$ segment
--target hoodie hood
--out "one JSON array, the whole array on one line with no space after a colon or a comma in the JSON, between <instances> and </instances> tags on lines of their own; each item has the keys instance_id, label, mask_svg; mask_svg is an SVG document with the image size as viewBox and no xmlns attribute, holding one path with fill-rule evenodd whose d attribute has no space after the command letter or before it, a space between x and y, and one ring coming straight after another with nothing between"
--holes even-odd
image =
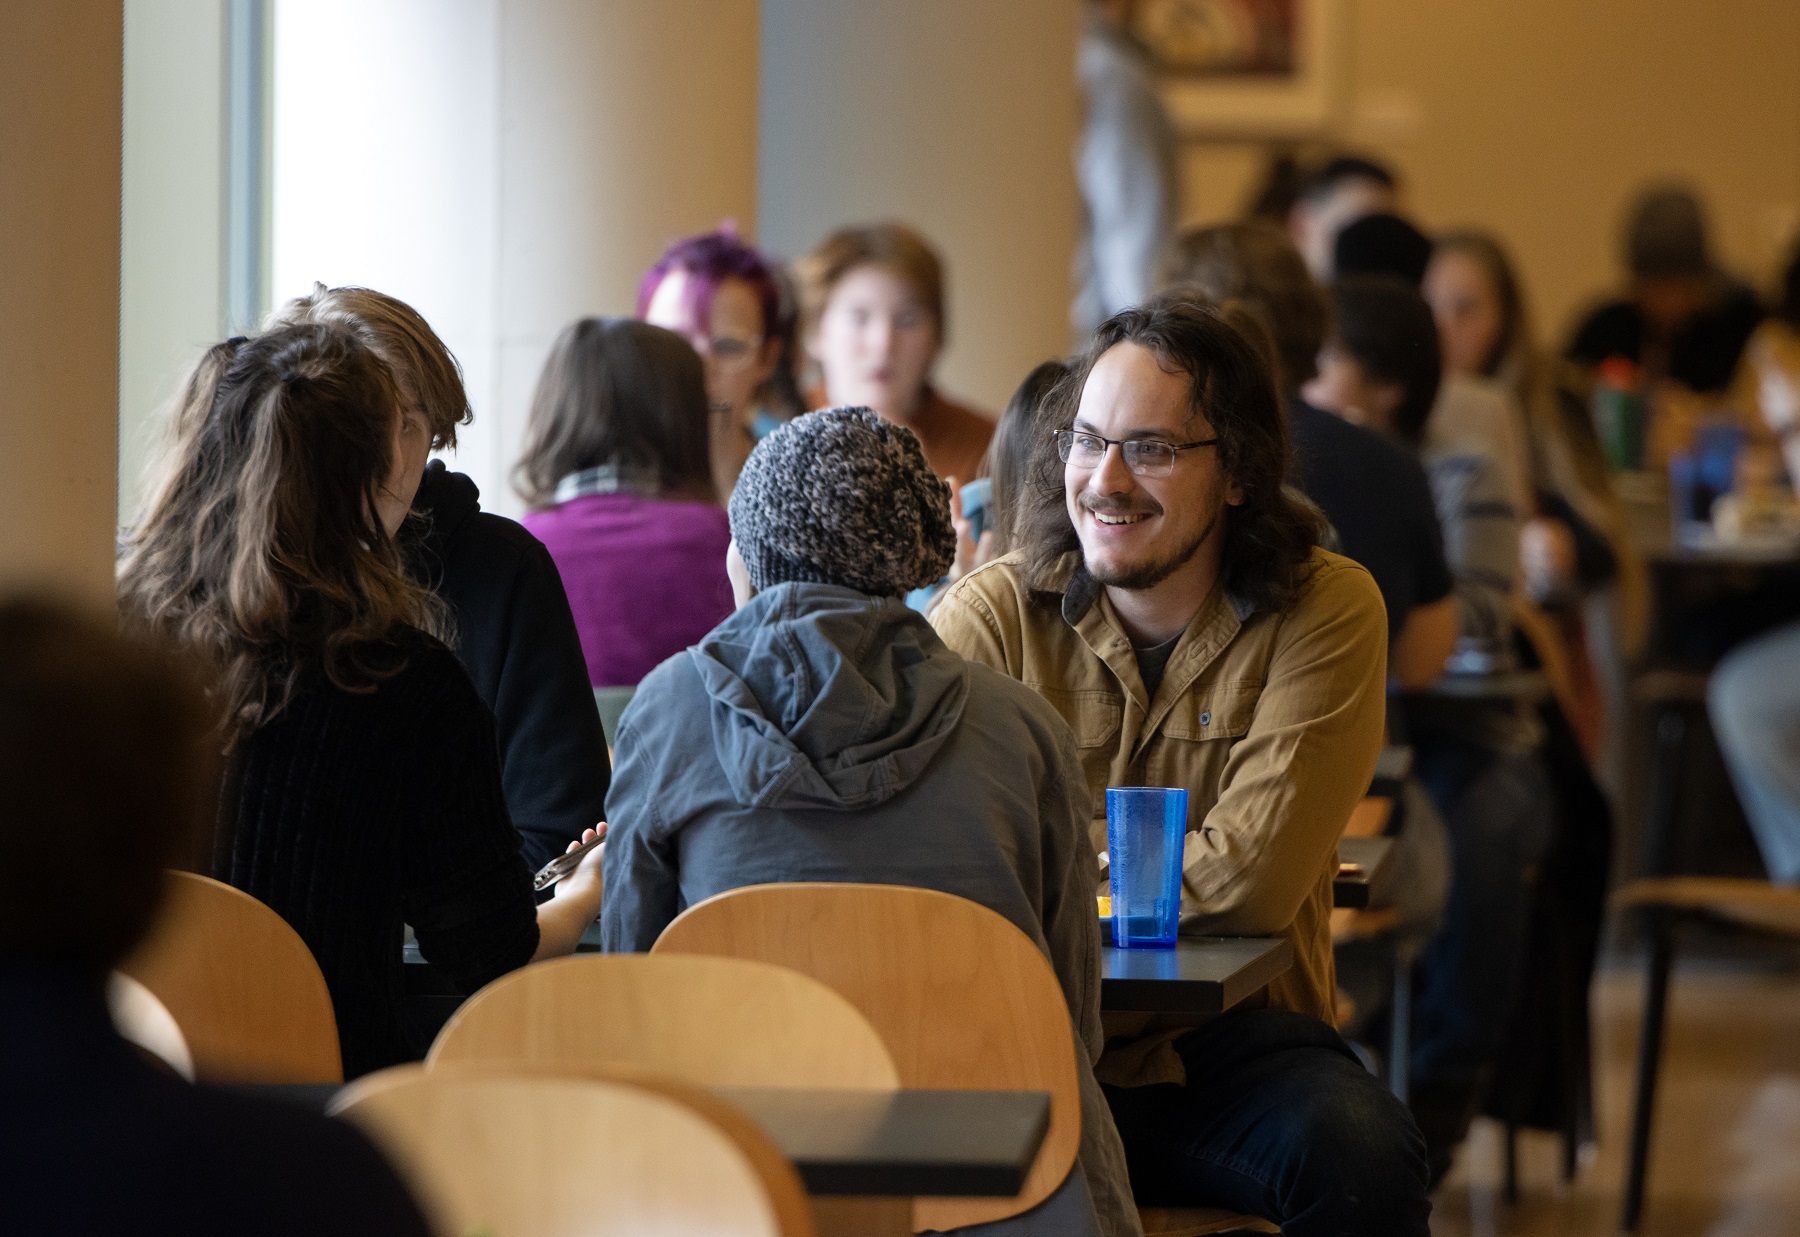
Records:
<instances>
[{"instance_id":1,"label":"hoodie hood","mask_svg":"<svg viewBox=\"0 0 1800 1237\"><path fill-rule=\"evenodd\" d=\"M464 523L480 510L478 486L468 476L449 470L441 460L432 460L428 464L415 496L407 526L403 531L403 545L410 570L415 579L435 589L442 580L447 549Z\"/></svg>"},{"instance_id":2,"label":"hoodie hood","mask_svg":"<svg viewBox=\"0 0 1800 1237\"><path fill-rule=\"evenodd\" d=\"M968 694L966 664L941 642L924 618L896 599L875 597L836 585L790 582L760 593L687 652L708 696L713 745L737 802L746 807L843 810L868 809L897 795L917 780L960 722Z\"/></svg>"}]
</instances>

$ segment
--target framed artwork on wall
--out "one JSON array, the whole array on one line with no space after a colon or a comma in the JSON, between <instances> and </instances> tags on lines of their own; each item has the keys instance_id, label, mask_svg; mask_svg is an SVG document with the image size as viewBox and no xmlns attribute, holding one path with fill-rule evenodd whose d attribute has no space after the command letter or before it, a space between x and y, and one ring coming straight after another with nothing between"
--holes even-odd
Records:
<instances>
[{"instance_id":1,"label":"framed artwork on wall","mask_svg":"<svg viewBox=\"0 0 1800 1237\"><path fill-rule=\"evenodd\" d=\"M1342 111L1345 47L1348 35L1347 0L1140 0L1133 26L1158 66L1164 101L1180 133L1195 138L1270 137L1295 138L1328 134Z\"/></svg>"}]
</instances>

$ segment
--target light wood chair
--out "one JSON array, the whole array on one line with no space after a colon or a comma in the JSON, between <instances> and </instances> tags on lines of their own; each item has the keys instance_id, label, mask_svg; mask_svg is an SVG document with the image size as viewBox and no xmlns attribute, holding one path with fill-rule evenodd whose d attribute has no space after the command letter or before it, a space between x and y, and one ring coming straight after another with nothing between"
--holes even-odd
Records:
<instances>
[{"instance_id":1,"label":"light wood chair","mask_svg":"<svg viewBox=\"0 0 1800 1237\"><path fill-rule=\"evenodd\" d=\"M900 1076L880 1035L848 1000L821 982L789 968L745 959L677 955L587 954L541 963L504 975L471 997L442 1029L432 1047L427 1065L526 1063L535 1067L585 1073L622 1065L651 1070L695 1085L895 1089Z\"/></svg>"},{"instance_id":2,"label":"light wood chair","mask_svg":"<svg viewBox=\"0 0 1800 1237\"><path fill-rule=\"evenodd\" d=\"M914 1229L945 1229L1008 1218L1034 1207L1061 1186L1073 1163L1081 1133L1076 1048L1063 993L1046 959L1023 933L991 909L945 893L902 886L814 883L745 887L696 903L665 928L651 955L696 954L753 958L799 970L832 987L854 1004L883 1037L907 1088L1000 1089L1048 1092L1053 1097L1050 1128L1023 1190L1012 1199L921 1198L914 1203Z\"/></svg>"},{"instance_id":3,"label":"light wood chair","mask_svg":"<svg viewBox=\"0 0 1800 1237\"><path fill-rule=\"evenodd\" d=\"M795 1087L889 1090L899 1087L898 1071L880 1035L848 1000L821 982L792 969L748 959L678 955L588 954L533 965L501 977L470 998L441 1030L426 1061L429 1068L482 1063L614 1077L622 1069L646 1070L696 1086ZM871 1236L911 1232L911 1199L813 1196L814 1220L820 1233Z\"/></svg>"},{"instance_id":4,"label":"light wood chair","mask_svg":"<svg viewBox=\"0 0 1800 1237\"><path fill-rule=\"evenodd\" d=\"M481 1066L426 1069L412 1064L370 1074L341 1091L331 1110L361 1127L394 1161L440 1232L501 1237L636 1237L644 1233L706 1234L710 1237L815 1237L812 1220L798 1175L763 1132L740 1111L697 1088L660 1078L581 1078L503 1071Z\"/></svg>"},{"instance_id":5,"label":"light wood chair","mask_svg":"<svg viewBox=\"0 0 1800 1237\"><path fill-rule=\"evenodd\" d=\"M115 1028L124 1039L186 1081L194 1082L195 1074L193 1059L179 1026L164 1004L141 983L118 971L109 976L106 992L108 1008Z\"/></svg>"},{"instance_id":6,"label":"light wood chair","mask_svg":"<svg viewBox=\"0 0 1800 1237\"><path fill-rule=\"evenodd\" d=\"M149 936L118 969L147 988L168 1009L184 1037L198 1080L234 1083L325 1083L342 1081L341 1059L332 1002L320 969L303 940L275 911L231 886L193 873L171 872L164 905Z\"/></svg>"}]
</instances>

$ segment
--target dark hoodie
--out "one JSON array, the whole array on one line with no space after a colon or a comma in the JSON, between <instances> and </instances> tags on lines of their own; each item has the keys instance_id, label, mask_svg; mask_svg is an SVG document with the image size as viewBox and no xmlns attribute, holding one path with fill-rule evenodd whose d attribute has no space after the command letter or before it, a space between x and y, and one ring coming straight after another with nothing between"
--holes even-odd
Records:
<instances>
[{"instance_id":1,"label":"dark hoodie","mask_svg":"<svg viewBox=\"0 0 1800 1237\"><path fill-rule=\"evenodd\" d=\"M558 570L545 547L516 521L479 510L479 491L472 480L432 460L418 491L412 511L422 519L408 556L414 575L450 604L455 619L454 650L496 719L505 793L511 817L522 838L526 860L535 870L603 817L610 772L607 751L579 639Z\"/></svg>"},{"instance_id":2,"label":"dark hoodie","mask_svg":"<svg viewBox=\"0 0 1800 1237\"><path fill-rule=\"evenodd\" d=\"M1089 802L1072 734L1050 703L1023 684L955 655L922 617L899 602L832 585L782 584L757 595L696 646L665 661L643 681L618 725L604 866L603 945L609 951L644 951L684 908L723 891L760 883L841 881L904 885L948 892L987 906L1011 921L1047 955L1061 983L1084 1055L1082 1164L1103 1233L1136 1232L1121 1145L1090 1068L1100 1051L1098 922L1092 896L1100 875L1085 833Z\"/></svg>"}]
</instances>

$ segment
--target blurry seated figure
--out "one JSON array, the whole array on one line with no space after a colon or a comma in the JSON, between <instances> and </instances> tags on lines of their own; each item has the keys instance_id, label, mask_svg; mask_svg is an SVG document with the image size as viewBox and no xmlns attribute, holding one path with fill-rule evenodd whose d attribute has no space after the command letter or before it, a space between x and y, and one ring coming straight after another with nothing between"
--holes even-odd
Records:
<instances>
[{"instance_id":1,"label":"blurry seated figure","mask_svg":"<svg viewBox=\"0 0 1800 1237\"><path fill-rule=\"evenodd\" d=\"M900 596L943 575L955 548L947 491L926 465L915 436L866 408L813 413L778 428L752 451L730 504L736 612L685 654L666 661L645 680L619 721L601 937L608 951L645 951L684 907L739 886L773 882L838 881L913 885L966 897L1003 915L1043 949L1062 983L1083 1057L1083 1136L1078 1171L1058 1194L1012 1224L1049 1234L1098 1228L1109 1236L1137 1231L1119 1142L1093 1079L1090 1060L1100 1054L1098 929L1093 892L1100 871L1084 832L1086 808L1074 738L1056 711L1023 685L957 656Z\"/></svg>"},{"instance_id":2,"label":"blurry seated figure","mask_svg":"<svg viewBox=\"0 0 1800 1237\"><path fill-rule=\"evenodd\" d=\"M1486 233L1464 230L1440 236L1423 289L1439 330L1446 372L1491 379L1499 383L1524 431L1535 508L1521 512L1521 568L1528 597L1554 617L1564 641L1569 687L1558 695L1592 760L1602 748L1609 722L1615 730L1623 708L1623 664L1641 649L1647 624L1648 588L1646 569L1632 538L1627 511L1617 495L1585 400L1559 379L1555 363L1537 351L1521 283L1499 240ZM1598 710L1603 695L1610 718Z\"/></svg>"},{"instance_id":3,"label":"blurry seated figure","mask_svg":"<svg viewBox=\"0 0 1800 1237\"><path fill-rule=\"evenodd\" d=\"M1137 0L1088 0L1077 55L1077 71L1085 103L1085 124L1074 158L1085 211L1085 227L1076 261L1078 293L1072 318L1078 335L1085 336L1112 314L1143 303L1152 293L1179 217L1180 153L1177 135L1161 100L1150 55L1130 30Z\"/></svg>"},{"instance_id":4,"label":"blurry seated figure","mask_svg":"<svg viewBox=\"0 0 1800 1237\"><path fill-rule=\"evenodd\" d=\"M1790 626L1761 637L1729 654L1713 673L1709 688L1709 712L1722 752L1771 879L1781 884L1800 884L1800 626Z\"/></svg>"},{"instance_id":5,"label":"blurry seated figure","mask_svg":"<svg viewBox=\"0 0 1800 1237\"><path fill-rule=\"evenodd\" d=\"M729 529L714 486L704 368L693 347L673 332L628 318L584 318L566 328L555 341L533 395L516 483L530 510L522 522L543 542L556 562L569 598L593 687L633 686L661 662L697 641L731 610L730 584L724 569Z\"/></svg>"},{"instance_id":6,"label":"blurry seated figure","mask_svg":"<svg viewBox=\"0 0 1800 1237\"><path fill-rule=\"evenodd\" d=\"M350 1237L426 1237L426 1223L390 1168L356 1129L291 1106L190 1084L143 1056L112 1028L105 993L108 974L145 935L162 901L166 867L185 862L217 797L217 715L176 660L120 639L109 624L46 601L14 598L0 603L0 846L0 1087L0 1232L11 1234L182 1233L202 1237L346 1235Z\"/></svg>"},{"instance_id":7,"label":"blurry seated figure","mask_svg":"<svg viewBox=\"0 0 1800 1237\"><path fill-rule=\"evenodd\" d=\"M1315 280L1324 283L1334 278L1335 245L1340 232L1348 225L1370 214L1394 212L1398 203L1398 182L1391 169L1365 156L1343 155L1328 160L1303 177L1297 199L1288 214L1288 228L1295 246Z\"/></svg>"},{"instance_id":8,"label":"blurry seated figure","mask_svg":"<svg viewBox=\"0 0 1800 1237\"><path fill-rule=\"evenodd\" d=\"M751 447L777 425L803 411L794 373L795 313L777 265L725 225L715 232L686 238L671 245L639 284L636 312L640 319L680 334L703 359L711 418L711 449L715 488L721 499L728 497Z\"/></svg>"},{"instance_id":9,"label":"blurry seated figure","mask_svg":"<svg viewBox=\"0 0 1800 1237\"><path fill-rule=\"evenodd\" d=\"M1441 372L1434 404L1424 430L1424 449L1430 453L1465 453L1486 455L1492 459L1506 493L1518 513L1534 510L1522 427L1501 386L1485 377L1448 369ZM1366 216L1342 230L1336 241L1336 279L1390 277L1421 290L1433 250L1432 241L1407 220L1391 213Z\"/></svg>"},{"instance_id":10,"label":"blurry seated figure","mask_svg":"<svg viewBox=\"0 0 1800 1237\"><path fill-rule=\"evenodd\" d=\"M1383 736L1387 634L1379 591L1363 567L1317 547L1324 520L1285 486L1290 455L1286 425L1264 353L1217 312L1167 296L1105 322L1042 418L1034 478L1015 520L1015 552L962 578L934 611L933 622L950 648L1037 688L1074 729L1088 796L1082 812L1094 851L1107 848L1105 789L1117 786L1179 786L1189 791L1181 917L1185 932L1283 937L1293 945L1294 966L1268 986L1267 1001L1239 1007L1201 1026L1142 1015L1107 1015L1107 1051L1098 1068L1125 1145L1140 1203L1221 1206L1277 1220L1288 1234L1426 1234L1429 1209L1423 1148L1413 1122L1333 1030L1333 967L1329 926L1338 837L1369 783Z\"/></svg>"},{"instance_id":11,"label":"blurry seated figure","mask_svg":"<svg viewBox=\"0 0 1800 1237\"><path fill-rule=\"evenodd\" d=\"M1704 209L1694 192L1682 186L1648 187L1633 203L1625 224L1623 249L1630 282L1625 296L1603 302L1582 321L1565 350L1570 359L1591 368L1618 358L1636 365L1642 392L1653 397L1650 459L1654 465L1685 449L1697 425L1719 411L1720 397L1729 387L1748 340L1765 315L1755 292L1717 267L1711 249Z\"/></svg>"},{"instance_id":12,"label":"blurry seated figure","mask_svg":"<svg viewBox=\"0 0 1800 1237\"><path fill-rule=\"evenodd\" d=\"M312 295L294 300L272 315L269 326L313 323L345 327L374 352L390 369L404 403L406 420L401 445L408 477L418 478L410 515L400 533L409 572L446 602L452 622L451 644L496 720L508 806L529 864L539 868L602 818L610 769L592 694L586 685L581 644L556 565L542 544L512 519L480 510L479 490L470 478L426 457L427 452L455 448L457 426L473 419L457 361L427 323L408 304L367 288L316 286Z\"/></svg>"},{"instance_id":13,"label":"blurry seated figure","mask_svg":"<svg viewBox=\"0 0 1800 1237\"><path fill-rule=\"evenodd\" d=\"M945 337L946 317L943 264L924 238L900 223L882 223L841 229L795 264L802 295L804 346L819 370L820 386L808 394L811 407L865 406L916 434L931 469L941 478L961 485L977 478L995 425L989 416L943 397L932 384L932 371Z\"/></svg>"},{"instance_id":14,"label":"blurry seated figure","mask_svg":"<svg viewBox=\"0 0 1800 1237\"><path fill-rule=\"evenodd\" d=\"M139 526L129 535L120 574L121 608L132 623L189 648L214 666L229 767L208 866L211 874L269 905L293 926L318 961L333 999L346 1077L423 1055L403 1024L401 977L403 926L411 925L422 952L465 993L537 957L571 952L599 907L597 855L535 912L530 877L503 793L494 718L441 636L446 622L444 603L408 575L398 537L419 475L406 462L407 417L401 391L377 355L343 327L306 324L218 344L203 357L180 399L166 471Z\"/></svg>"},{"instance_id":15,"label":"blurry seated figure","mask_svg":"<svg viewBox=\"0 0 1800 1237\"><path fill-rule=\"evenodd\" d=\"M1424 687L1439 676L1457 638L1456 607L1431 490L1416 453L1381 433L1320 410L1301 398L1301 387L1314 378L1329 319L1328 300L1283 232L1267 223L1254 221L1203 228L1186 234L1179 243L1171 296L1190 291L1215 304L1237 299L1257 309L1272 333L1279 363L1278 386L1288 408L1294 455L1292 479L1323 511L1338 536L1343 554L1364 566L1374 578L1387 611L1390 677L1404 689Z\"/></svg>"},{"instance_id":16,"label":"blurry seated figure","mask_svg":"<svg viewBox=\"0 0 1800 1237\"><path fill-rule=\"evenodd\" d=\"M1756 440L1773 440L1779 448L1790 491L1800 490L1800 243L1797 243L1783 272L1780 300L1772 315L1759 326L1749 340L1732 387L1733 403L1749 414L1749 430Z\"/></svg>"},{"instance_id":17,"label":"blurry seated figure","mask_svg":"<svg viewBox=\"0 0 1800 1237\"><path fill-rule=\"evenodd\" d=\"M1405 723L1420 777L1444 818L1452 839L1453 877L1443 928L1418 962L1411 1103L1430 1148L1434 1181L1441 1176L1482 1099L1513 1010L1530 904L1530 875L1548 843L1553 810L1546 773L1536 751L1542 736L1533 716L1514 699L1466 700L1421 694L1405 699ZM1332 291L1333 325L1316 378L1304 389L1308 401L1378 429L1417 449L1422 443L1441 367L1439 341L1429 306L1409 285L1397 279L1358 277L1340 281ZM1518 561L1518 522L1489 455L1453 451L1425 457L1455 584L1460 636L1450 669L1479 675L1512 667L1511 607Z\"/></svg>"}]
</instances>

